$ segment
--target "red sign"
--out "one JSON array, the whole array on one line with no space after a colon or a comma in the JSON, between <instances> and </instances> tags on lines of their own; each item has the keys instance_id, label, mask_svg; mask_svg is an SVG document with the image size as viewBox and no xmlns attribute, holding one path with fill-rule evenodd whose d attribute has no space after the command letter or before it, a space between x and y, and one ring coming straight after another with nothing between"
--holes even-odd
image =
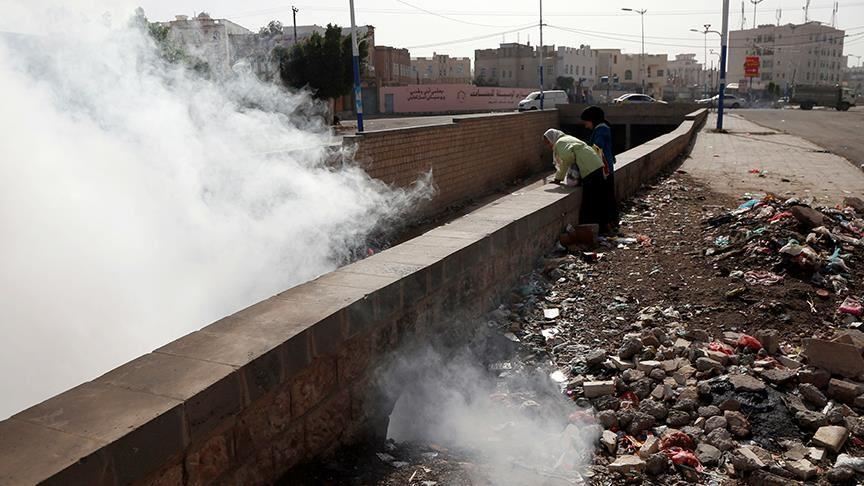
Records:
<instances>
[{"instance_id":1,"label":"red sign","mask_svg":"<svg viewBox=\"0 0 864 486\"><path fill-rule=\"evenodd\" d=\"M745 77L759 77L760 75L759 69L760 69L760 56L747 56L744 65L744 69Z\"/></svg>"}]
</instances>

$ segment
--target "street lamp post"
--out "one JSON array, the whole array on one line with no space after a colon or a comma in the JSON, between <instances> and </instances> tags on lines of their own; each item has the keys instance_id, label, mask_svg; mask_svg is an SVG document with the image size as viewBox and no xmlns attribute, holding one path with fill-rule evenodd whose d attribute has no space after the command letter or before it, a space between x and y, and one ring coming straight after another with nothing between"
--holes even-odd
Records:
<instances>
[{"instance_id":1,"label":"street lamp post","mask_svg":"<svg viewBox=\"0 0 864 486\"><path fill-rule=\"evenodd\" d=\"M750 0L754 7L753 24L753 26L754 30L757 26L756 20L757 6L760 3L765 0Z\"/></svg>"},{"instance_id":2,"label":"street lamp post","mask_svg":"<svg viewBox=\"0 0 864 486\"><path fill-rule=\"evenodd\" d=\"M722 39L722 34L715 30L710 30L711 24L704 24L704 30L690 29L691 32L702 33L704 36L704 51L705 49L704 59L703 72L707 69L708 61L707 34L713 33L721 36ZM706 72L703 76L703 81L704 93L706 98L708 97L707 76Z\"/></svg>"},{"instance_id":3,"label":"street lamp post","mask_svg":"<svg viewBox=\"0 0 864 486\"><path fill-rule=\"evenodd\" d=\"M622 11L634 12L639 14L641 19L641 51L640 58L639 73L641 81L641 94L645 94L644 58L645 52L644 20L644 16L648 9L641 9L641 10L629 8L622 8Z\"/></svg>"},{"instance_id":4,"label":"street lamp post","mask_svg":"<svg viewBox=\"0 0 864 486\"><path fill-rule=\"evenodd\" d=\"M543 21L542 0L539 0L539 10L540 20L539 27L540 31L539 62L539 71L540 93L540 110L544 110L544 72L545 64L543 40Z\"/></svg>"},{"instance_id":5,"label":"street lamp post","mask_svg":"<svg viewBox=\"0 0 864 486\"><path fill-rule=\"evenodd\" d=\"M351 28L352 49L353 61L354 90L355 100L355 108L357 119L357 131L362 133L364 131L363 120L362 91L361 87L359 57L359 50L356 31L355 13L354 6L354 0L349 0Z\"/></svg>"},{"instance_id":6,"label":"street lamp post","mask_svg":"<svg viewBox=\"0 0 864 486\"><path fill-rule=\"evenodd\" d=\"M718 103L717 130L723 131L723 121L726 83L726 69L728 50L728 36L729 28L728 24L729 18L729 0L723 0L723 17L721 32L721 40L720 63Z\"/></svg>"}]
</instances>

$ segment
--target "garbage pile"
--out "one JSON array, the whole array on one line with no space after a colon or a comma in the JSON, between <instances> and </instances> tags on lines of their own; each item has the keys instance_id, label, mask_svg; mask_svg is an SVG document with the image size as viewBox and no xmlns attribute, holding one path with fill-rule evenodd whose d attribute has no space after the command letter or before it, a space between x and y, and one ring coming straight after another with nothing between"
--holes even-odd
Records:
<instances>
[{"instance_id":1,"label":"garbage pile","mask_svg":"<svg viewBox=\"0 0 864 486\"><path fill-rule=\"evenodd\" d=\"M603 428L595 461L597 468L615 476L662 476L679 473L686 479L709 484L732 478L756 480L761 484L780 484L821 478L835 484L853 484L858 473L864 473L864 458L860 457L864 441L864 383L844 377L860 371L857 367L864 351L864 334L856 330L844 330L830 342L848 347L851 364L840 364L829 346L808 347L806 355L786 356L776 330L764 330L758 337L731 332L715 337L702 330L685 328L672 320L625 336L618 350L597 349L572 362L574 374L567 384L567 392L577 401L590 401L597 421ZM832 363L830 370L812 364L826 362Z\"/></svg>"},{"instance_id":2,"label":"garbage pile","mask_svg":"<svg viewBox=\"0 0 864 486\"><path fill-rule=\"evenodd\" d=\"M728 271L728 276L742 280L742 284L772 286L789 277L811 282L818 290L817 295L827 299L831 294L844 295L849 293L851 266L858 265L859 253L864 247L864 201L858 198L846 198L840 207L812 208L796 198L781 201L775 196L770 194L760 198L749 199L735 210L720 213L705 220L705 254L715 265ZM863 314L859 298L851 297L840 307L839 312L857 318Z\"/></svg>"}]
</instances>

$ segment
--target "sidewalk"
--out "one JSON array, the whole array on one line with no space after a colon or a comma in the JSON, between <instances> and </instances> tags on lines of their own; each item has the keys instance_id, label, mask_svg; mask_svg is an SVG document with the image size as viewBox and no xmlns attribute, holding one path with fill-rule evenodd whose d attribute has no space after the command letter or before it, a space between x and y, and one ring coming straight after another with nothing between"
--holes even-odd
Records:
<instances>
[{"instance_id":1,"label":"sidewalk","mask_svg":"<svg viewBox=\"0 0 864 486\"><path fill-rule=\"evenodd\" d=\"M813 197L815 202L825 204L837 204L846 196L864 196L864 173L843 158L824 151L830 147L823 148L797 137L760 126L735 115L726 115L724 126L731 133L723 134L710 133L716 125L716 115L711 115L698 137L691 155L680 168L696 178L708 183L715 191L739 197L745 193L763 193L769 191L781 196ZM754 169L760 171L764 176L749 172Z\"/></svg>"}]
</instances>

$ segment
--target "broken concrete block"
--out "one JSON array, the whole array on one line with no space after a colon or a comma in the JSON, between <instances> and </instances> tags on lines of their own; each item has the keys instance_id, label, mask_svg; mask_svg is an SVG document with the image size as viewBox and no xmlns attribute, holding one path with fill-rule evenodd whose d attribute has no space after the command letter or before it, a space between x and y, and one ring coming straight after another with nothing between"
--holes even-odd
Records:
<instances>
[{"instance_id":1,"label":"broken concrete block","mask_svg":"<svg viewBox=\"0 0 864 486\"><path fill-rule=\"evenodd\" d=\"M736 391L757 392L763 392L766 386L762 381L749 375L740 374L738 375L733 375L729 376L729 382L732 384Z\"/></svg>"},{"instance_id":2,"label":"broken concrete block","mask_svg":"<svg viewBox=\"0 0 864 486\"><path fill-rule=\"evenodd\" d=\"M800 459L800 460L788 462L786 464L786 469L799 479L805 481L817 475L819 469L807 459Z\"/></svg>"},{"instance_id":3,"label":"broken concrete block","mask_svg":"<svg viewBox=\"0 0 864 486\"><path fill-rule=\"evenodd\" d=\"M760 373L762 377L773 384L782 385L788 383L795 378L796 371L784 368L772 368L763 371Z\"/></svg>"},{"instance_id":4,"label":"broken concrete block","mask_svg":"<svg viewBox=\"0 0 864 486\"><path fill-rule=\"evenodd\" d=\"M848 344L817 339L805 339L806 353L810 365L827 370L829 372L851 378L855 378L864 373L864 357L862 357L861 351L855 346Z\"/></svg>"},{"instance_id":5,"label":"broken concrete block","mask_svg":"<svg viewBox=\"0 0 864 486\"><path fill-rule=\"evenodd\" d=\"M771 355L776 354L779 350L779 333L773 329L763 329L755 332L754 336L762 345L765 350Z\"/></svg>"},{"instance_id":6,"label":"broken concrete block","mask_svg":"<svg viewBox=\"0 0 864 486\"><path fill-rule=\"evenodd\" d=\"M645 373L649 373L653 370L659 368L662 366L661 362L653 360L647 360L645 361L640 361L637 365L637 369Z\"/></svg>"},{"instance_id":7,"label":"broken concrete block","mask_svg":"<svg viewBox=\"0 0 864 486\"><path fill-rule=\"evenodd\" d=\"M602 396L611 395L615 393L615 386L614 381L595 381L585 382L583 385L584 394L586 398L594 398Z\"/></svg>"},{"instance_id":8,"label":"broken concrete block","mask_svg":"<svg viewBox=\"0 0 864 486\"><path fill-rule=\"evenodd\" d=\"M613 432L608 430L604 430L600 438L600 443L605 447L609 454L614 455L616 452L618 443L617 438L617 434Z\"/></svg>"},{"instance_id":9,"label":"broken concrete block","mask_svg":"<svg viewBox=\"0 0 864 486\"><path fill-rule=\"evenodd\" d=\"M828 386L827 395L845 403L854 403L855 400L859 395L864 394L864 384L847 380L835 379L830 379Z\"/></svg>"},{"instance_id":10,"label":"broken concrete block","mask_svg":"<svg viewBox=\"0 0 864 486\"><path fill-rule=\"evenodd\" d=\"M782 365L788 368L793 369L799 369L804 365L798 361L782 355L778 355L775 359Z\"/></svg>"},{"instance_id":11,"label":"broken concrete block","mask_svg":"<svg viewBox=\"0 0 864 486\"><path fill-rule=\"evenodd\" d=\"M826 457L826 453L825 449L818 448L814 447L809 447L808 449L807 456L813 461L818 463L823 461Z\"/></svg>"},{"instance_id":12,"label":"broken concrete block","mask_svg":"<svg viewBox=\"0 0 864 486\"><path fill-rule=\"evenodd\" d=\"M682 338L678 338L674 343L673 347L676 353L679 354L683 352L689 348L691 344L691 341Z\"/></svg>"},{"instance_id":13,"label":"broken concrete block","mask_svg":"<svg viewBox=\"0 0 864 486\"><path fill-rule=\"evenodd\" d=\"M614 356L609 359L613 367L617 369L622 371L628 369L635 369L636 365L631 361L622 359L616 356Z\"/></svg>"},{"instance_id":14,"label":"broken concrete block","mask_svg":"<svg viewBox=\"0 0 864 486\"><path fill-rule=\"evenodd\" d=\"M840 451L845 443L848 435L848 431L845 427L839 426L823 426L818 429L812 440L813 444L824 447L836 453Z\"/></svg>"},{"instance_id":15,"label":"broken concrete block","mask_svg":"<svg viewBox=\"0 0 864 486\"><path fill-rule=\"evenodd\" d=\"M705 371L716 370L721 371L725 368L722 363L707 357L702 357L697 359L695 364L697 370L705 372Z\"/></svg>"},{"instance_id":16,"label":"broken concrete block","mask_svg":"<svg viewBox=\"0 0 864 486\"><path fill-rule=\"evenodd\" d=\"M824 369L811 369L806 369L798 370L798 379L800 383L808 383L812 384L821 390L828 386L832 374Z\"/></svg>"},{"instance_id":17,"label":"broken concrete block","mask_svg":"<svg viewBox=\"0 0 864 486\"><path fill-rule=\"evenodd\" d=\"M650 435L646 439L638 453L641 458L646 459L651 455L659 451L660 445L660 440L656 436Z\"/></svg>"},{"instance_id":18,"label":"broken concrete block","mask_svg":"<svg viewBox=\"0 0 864 486\"><path fill-rule=\"evenodd\" d=\"M734 451L731 456L731 461L736 471L744 472L753 471L765 467L765 464L753 450L748 446L743 446Z\"/></svg>"},{"instance_id":19,"label":"broken concrete block","mask_svg":"<svg viewBox=\"0 0 864 486\"><path fill-rule=\"evenodd\" d=\"M637 472L644 472L646 465L645 461L636 455L625 455L618 458L612 463L608 465L608 470L611 472L616 472L622 474L627 474Z\"/></svg>"},{"instance_id":20,"label":"broken concrete block","mask_svg":"<svg viewBox=\"0 0 864 486\"><path fill-rule=\"evenodd\" d=\"M597 366L601 364L606 360L607 356L606 350L602 349L597 349L588 353L585 361L587 366Z\"/></svg>"},{"instance_id":21,"label":"broken concrete block","mask_svg":"<svg viewBox=\"0 0 864 486\"><path fill-rule=\"evenodd\" d=\"M798 389L803 399L812 404L820 408L825 406L828 402L827 398L814 385L807 383L799 384Z\"/></svg>"}]
</instances>

